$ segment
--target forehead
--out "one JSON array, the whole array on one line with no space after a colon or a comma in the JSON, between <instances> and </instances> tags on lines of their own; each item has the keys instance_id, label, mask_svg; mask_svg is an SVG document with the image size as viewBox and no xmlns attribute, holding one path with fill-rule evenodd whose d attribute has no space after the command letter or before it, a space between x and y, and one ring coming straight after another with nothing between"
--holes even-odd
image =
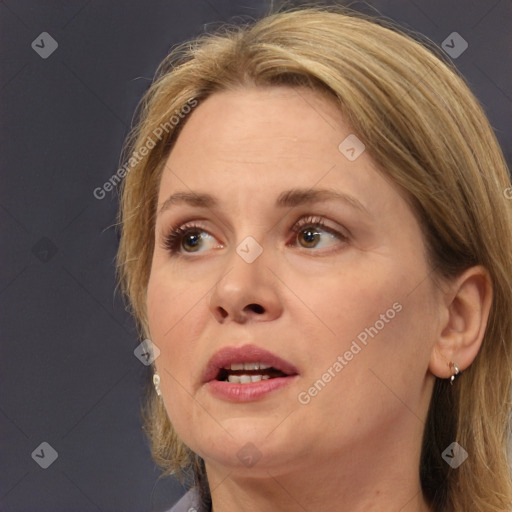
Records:
<instances>
[{"instance_id":1,"label":"forehead","mask_svg":"<svg viewBox=\"0 0 512 512\"><path fill-rule=\"evenodd\" d=\"M377 171L369 156L363 153L354 161L349 161L340 151L339 146L346 139L354 136L333 99L322 93L304 88L278 87L241 89L216 93L204 101L189 115L164 168L161 189L196 187L199 183L205 189L226 188L234 189L248 183L272 187L278 183L291 188L299 179L302 186L311 186L320 181L325 185L335 184L348 186L349 180L363 186Z\"/></svg>"},{"instance_id":2,"label":"forehead","mask_svg":"<svg viewBox=\"0 0 512 512\"><path fill-rule=\"evenodd\" d=\"M332 144L336 145L337 136L333 138L335 130L343 124L343 120L333 100L324 94L309 89L278 86L280 87L244 88L216 93L209 97L197 107L189 118L178 139L182 145L201 141L202 149L218 152L223 150L242 152L248 152L263 149L263 144L268 144L269 139L276 139L279 144L271 145L280 147L284 150L299 150L298 141L308 146L324 142L325 146ZM327 137L329 131L332 137Z\"/></svg>"}]
</instances>

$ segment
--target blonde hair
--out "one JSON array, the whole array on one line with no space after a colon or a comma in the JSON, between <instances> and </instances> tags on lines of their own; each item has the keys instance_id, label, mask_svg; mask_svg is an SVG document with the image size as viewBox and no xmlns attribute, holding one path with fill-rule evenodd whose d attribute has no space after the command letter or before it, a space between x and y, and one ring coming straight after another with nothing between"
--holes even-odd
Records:
<instances>
[{"instance_id":1,"label":"blonde hair","mask_svg":"<svg viewBox=\"0 0 512 512\"><path fill-rule=\"evenodd\" d=\"M377 23L340 8L303 8L273 14L245 27L226 27L175 48L160 66L154 82L142 101L138 121L127 146L130 152L139 152L156 131L193 98L199 103L217 91L248 86L282 85L307 87L328 93L339 104L339 109L381 170L404 189L421 225L433 278L441 281L455 276L472 265L481 264L488 270L493 285L493 301L484 340L477 357L452 388L446 380L436 379L424 434L420 473L424 495L436 511L510 511L512 494L507 445L510 436L512 319L512 203L503 193L511 185L503 155L482 108L454 67L406 34L381 22ZM154 245L155 212L160 178L165 160L187 116L168 130L148 153L136 161L123 184L120 213L122 233L118 257L119 277L143 336L149 337L146 309L146 293ZM204 462L181 442L171 424L162 403L151 389L145 413L146 430L151 441L154 458L166 471L181 477L193 473L198 483L205 483ZM441 452L455 439L469 454L467 461L454 470L441 459Z\"/></svg>"}]
</instances>

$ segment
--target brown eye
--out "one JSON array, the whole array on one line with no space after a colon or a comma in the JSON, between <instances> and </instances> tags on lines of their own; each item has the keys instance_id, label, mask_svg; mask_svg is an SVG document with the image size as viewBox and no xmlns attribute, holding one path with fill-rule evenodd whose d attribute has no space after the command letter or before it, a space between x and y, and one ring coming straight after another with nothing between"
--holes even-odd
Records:
<instances>
[{"instance_id":1,"label":"brown eye","mask_svg":"<svg viewBox=\"0 0 512 512\"><path fill-rule=\"evenodd\" d=\"M326 221L323 217L315 216L308 216L302 218L292 226L291 230L296 234L291 245L297 247L308 249L328 249L340 244L344 245L348 241L348 237L332 227L326 225Z\"/></svg>"},{"instance_id":2,"label":"brown eye","mask_svg":"<svg viewBox=\"0 0 512 512\"><path fill-rule=\"evenodd\" d=\"M185 254L205 252L205 250L223 247L210 233L199 226L194 225L173 227L171 231L164 239L163 247L172 255L180 253Z\"/></svg>"},{"instance_id":3,"label":"brown eye","mask_svg":"<svg viewBox=\"0 0 512 512\"><path fill-rule=\"evenodd\" d=\"M183 249L187 252L195 252L199 250L201 246L202 241L202 237L200 231L193 231L195 232L190 232L184 235L182 239L181 245Z\"/></svg>"},{"instance_id":4,"label":"brown eye","mask_svg":"<svg viewBox=\"0 0 512 512\"><path fill-rule=\"evenodd\" d=\"M303 229L299 232L297 236L299 243L302 247L308 248L312 248L317 246L319 242L321 237L321 233L319 233L317 228L312 227L308 227Z\"/></svg>"}]
</instances>

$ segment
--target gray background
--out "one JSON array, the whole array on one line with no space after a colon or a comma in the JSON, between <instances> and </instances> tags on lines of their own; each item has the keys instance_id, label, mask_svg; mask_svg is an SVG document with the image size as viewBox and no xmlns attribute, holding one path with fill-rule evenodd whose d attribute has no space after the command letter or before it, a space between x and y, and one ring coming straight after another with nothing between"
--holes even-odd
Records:
<instances>
[{"instance_id":1,"label":"gray background","mask_svg":"<svg viewBox=\"0 0 512 512\"><path fill-rule=\"evenodd\" d=\"M120 151L138 101L148 86L156 68L171 46L201 33L205 24L231 20L234 15L258 17L269 9L269 1L162 0L158 1L83 0L55 1L0 0L1 101L0 129L2 142L0 203L2 245L0 275L2 341L0 347L0 511L160 511L171 506L185 490L171 478L160 479L141 429L139 407L149 370L132 354L138 342L132 322L115 290L114 263L118 239L114 224L118 204L115 192L98 201L91 192L113 175L119 165ZM512 0L434 1L380 1L351 4L370 13L373 8L408 27L423 33L440 45L455 30L468 42L469 47L455 62L484 106L510 164L512 157ZM41 468L30 455L45 441L58 452L58 457L48 469ZM48 32L59 44L55 52L44 60L31 46L42 32Z\"/></svg>"}]
</instances>

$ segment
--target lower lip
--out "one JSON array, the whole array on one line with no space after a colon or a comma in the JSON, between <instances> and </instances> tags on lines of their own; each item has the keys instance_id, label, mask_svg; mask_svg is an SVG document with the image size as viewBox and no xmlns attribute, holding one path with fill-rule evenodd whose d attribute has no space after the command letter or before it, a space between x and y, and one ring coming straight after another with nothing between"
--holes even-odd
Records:
<instances>
[{"instance_id":1,"label":"lower lip","mask_svg":"<svg viewBox=\"0 0 512 512\"><path fill-rule=\"evenodd\" d=\"M298 377L298 375L284 377L279 377L246 384L239 384L222 381L212 380L206 384L207 389L215 396L221 399L233 402L249 402L257 400L271 392L282 388L288 385Z\"/></svg>"}]
</instances>

